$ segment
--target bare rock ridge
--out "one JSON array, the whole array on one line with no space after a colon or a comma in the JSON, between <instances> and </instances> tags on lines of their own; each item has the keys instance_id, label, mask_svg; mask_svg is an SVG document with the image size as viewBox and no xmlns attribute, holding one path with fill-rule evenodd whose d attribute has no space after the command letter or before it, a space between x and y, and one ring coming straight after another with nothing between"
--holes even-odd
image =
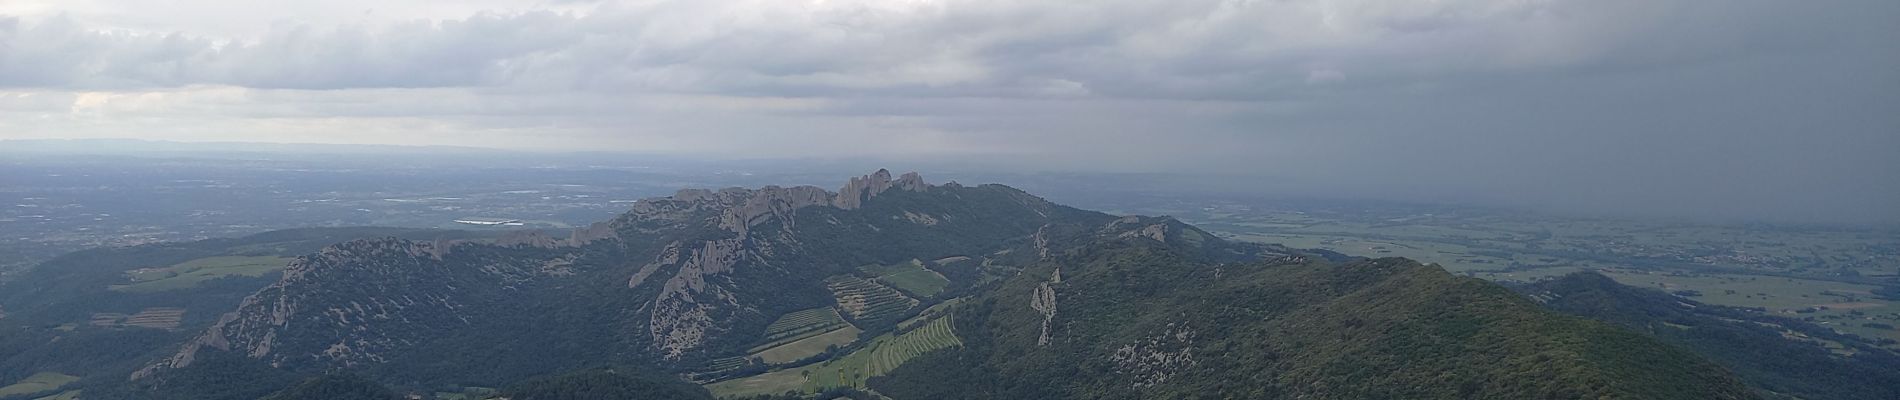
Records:
<instances>
[{"instance_id":1,"label":"bare rock ridge","mask_svg":"<svg viewBox=\"0 0 1900 400\"><path fill-rule=\"evenodd\" d=\"M780 187L766 186L756 190L733 187L715 191L704 189L681 189L672 196L638 200L618 225L636 222L680 222L701 211L719 211L718 228L744 236L752 227L771 219L790 224L794 210L805 207L827 205L847 210L861 207L864 202L892 188L909 191L925 191L932 187L917 172L908 172L894 181L889 170L881 169L871 174L852 178L835 193L813 186ZM525 231L509 234L497 240L496 244L503 246L528 246L548 248L581 246L597 240L616 239L615 224L597 223L587 228L574 230L565 238L557 238L538 231ZM662 228L679 226L671 224L653 224Z\"/></svg>"},{"instance_id":2,"label":"bare rock ridge","mask_svg":"<svg viewBox=\"0 0 1900 400\"><path fill-rule=\"evenodd\" d=\"M911 191L925 191L931 187L914 171L893 182L889 170L881 169L869 175L852 178L835 194L813 186L786 187L768 186L755 190L732 188L713 191L695 189L681 190L670 198L650 199L639 201L623 222L639 226L655 226L656 220L674 220L701 212L715 212L718 229L733 233L732 237L694 243L672 242L651 262L643 266L628 281L628 287L636 287L646 282L657 271L670 270L678 271L667 280L654 300L648 327L655 346L665 358L675 359L703 344L708 333L723 329L713 316L718 308L743 308L729 289L707 283L707 278L731 271L744 261L766 266L778 250L771 240L760 240L752 229L768 221L777 221L779 228L787 232L794 227L796 211L805 207L830 206L847 210L859 208L868 200L894 188Z\"/></svg>"}]
</instances>

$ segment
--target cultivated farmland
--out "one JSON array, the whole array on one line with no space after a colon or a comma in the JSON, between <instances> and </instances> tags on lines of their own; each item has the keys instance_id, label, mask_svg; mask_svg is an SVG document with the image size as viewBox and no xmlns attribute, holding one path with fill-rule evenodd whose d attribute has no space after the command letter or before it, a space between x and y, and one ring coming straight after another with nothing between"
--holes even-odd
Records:
<instances>
[{"instance_id":1,"label":"cultivated farmland","mask_svg":"<svg viewBox=\"0 0 1900 400\"><path fill-rule=\"evenodd\" d=\"M56 389L81 379L78 377L55 372L38 372L18 382L0 388L0 397L46 392Z\"/></svg>"},{"instance_id":2,"label":"cultivated farmland","mask_svg":"<svg viewBox=\"0 0 1900 400\"><path fill-rule=\"evenodd\" d=\"M942 275L924 267L921 261L914 259L908 262L890 265L868 265L860 267L860 271L873 276L876 281L893 287L911 295L921 298L928 298L942 292L950 281Z\"/></svg>"},{"instance_id":3,"label":"cultivated farmland","mask_svg":"<svg viewBox=\"0 0 1900 400\"><path fill-rule=\"evenodd\" d=\"M153 292L191 288L204 281L227 276L242 276L257 277L283 268L291 259L286 257L268 256L218 256L196 259L161 268L143 268L126 272L126 277L134 283L109 286L111 290L130 292Z\"/></svg>"},{"instance_id":4,"label":"cultivated farmland","mask_svg":"<svg viewBox=\"0 0 1900 400\"><path fill-rule=\"evenodd\" d=\"M874 324L902 316L904 312L918 304L917 300L907 297L902 293L885 285L848 275L839 275L826 279L827 286L833 293L839 307L853 320L862 324Z\"/></svg>"},{"instance_id":5,"label":"cultivated farmland","mask_svg":"<svg viewBox=\"0 0 1900 400\"><path fill-rule=\"evenodd\" d=\"M950 317L943 317L930 322L916 329L900 335L882 335L850 354L821 363L706 385L718 396L748 396L762 394L778 394L790 391L813 393L832 387L863 387L865 379L887 373L914 357L932 351L961 346L963 342L955 335Z\"/></svg>"}]
</instances>

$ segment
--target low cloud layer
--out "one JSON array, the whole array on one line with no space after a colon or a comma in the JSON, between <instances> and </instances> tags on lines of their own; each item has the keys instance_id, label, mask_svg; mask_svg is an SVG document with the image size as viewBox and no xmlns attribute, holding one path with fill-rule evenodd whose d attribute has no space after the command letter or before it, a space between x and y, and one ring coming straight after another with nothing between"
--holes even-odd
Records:
<instances>
[{"instance_id":1,"label":"low cloud layer","mask_svg":"<svg viewBox=\"0 0 1900 400\"><path fill-rule=\"evenodd\" d=\"M1571 0L1395 2L1377 0L1098 2L945 1L515 2L223 2L29 1L0 4L0 138L131 137L153 139L464 145L552 150L618 150L726 157L882 157L894 159L972 160L1001 168L1225 173L1295 182L1313 194L1485 202L1581 211L1791 221L1896 222L1900 214L1900 49L1888 43L1900 34L1900 2Z\"/></svg>"}]
</instances>

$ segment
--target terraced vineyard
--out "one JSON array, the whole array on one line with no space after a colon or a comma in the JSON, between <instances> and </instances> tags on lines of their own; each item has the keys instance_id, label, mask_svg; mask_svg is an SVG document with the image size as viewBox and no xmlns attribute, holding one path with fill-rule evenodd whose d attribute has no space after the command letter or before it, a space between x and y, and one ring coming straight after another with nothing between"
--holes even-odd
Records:
<instances>
[{"instance_id":1,"label":"terraced vineyard","mask_svg":"<svg viewBox=\"0 0 1900 400\"><path fill-rule=\"evenodd\" d=\"M173 329L179 326L186 309L182 308L163 307L145 308L137 314L128 315L120 313L94 313L89 322L93 326L106 327L132 326L157 329Z\"/></svg>"},{"instance_id":2,"label":"terraced vineyard","mask_svg":"<svg viewBox=\"0 0 1900 400\"><path fill-rule=\"evenodd\" d=\"M833 293L839 307L862 326L869 324L877 324L901 316L903 312L917 305L919 301L906 296L897 290L884 285L848 275L833 276L826 280L827 286Z\"/></svg>"},{"instance_id":3,"label":"terraced vineyard","mask_svg":"<svg viewBox=\"0 0 1900 400\"><path fill-rule=\"evenodd\" d=\"M924 267L921 261L914 259L906 263L887 265L868 265L858 268L863 272L872 275L877 282L885 284L915 296L927 298L942 292L950 281L941 274Z\"/></svg>"},{"instance_id":4,"label":"terraced vineyard","mask_svg":"<svg viewBox=\"0 0 1900 400\"><path fill-rule=\"evenodd\" d=\"M173 329L179 326L186 308L158 307L156 308L147 308L126 318L124 325L158 329Z\"/></svg>"},{"instance_id":5,"label":"terraced vineyard","mask_svg":"<svg viewBox=\"0 0 1900 400\"><path fill-rule=\"evenodd\" d=\"M875 338L866 346L845 356L821 363L711 384L707 387L719 396L748 396L762 394L777 394L789 391L813 393L832 387L863 387L866 379L887 373L914 357L928 352L963 345L952 328L950 316L928 322L923 326L901 335L892 336L888 334Z\"/></svg>"},{"instance_id":6,"label":"terraced vineyard","mask_svg":"<svg viewBox=\"0 0 1900 400\"><path fill-rule=\"evenodd\" d=\"M746 357L726 357L711 360L708 364L708 367L712 370L726 370L736 368L745 365L746 361Z\"/></svg>"}]
</instances>

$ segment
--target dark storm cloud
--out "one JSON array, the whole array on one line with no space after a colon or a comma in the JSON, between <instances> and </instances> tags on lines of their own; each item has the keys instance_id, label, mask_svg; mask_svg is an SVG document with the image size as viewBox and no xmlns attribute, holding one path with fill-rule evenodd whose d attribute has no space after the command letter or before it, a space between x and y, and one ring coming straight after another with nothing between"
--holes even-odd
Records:
<instances>
[{"instance_id":1,"label":"dark storm cloud","mask_svg":"<svg viewBox=\"0 0 1900 400\"><path fill-rule=\"evenodd\" d=\"M189 26L137 20L143 31L96 26L85 12L0 19L0 86L20 93L0 98L1 128L38 135L123 135L126 128L188 138L210 126L260 140L388 141L593 149L617 147L727 157L865 156L986 160L999 168L1212 172L1272 178L1274 191L1505 204L1576 211L1766 220L1900 222L1900 49L1887 42L1900 35L1900 1L1315 1L561 2L578 8L498 11L364 23L278 22L245 34L198 34Z\"/></svg>"}]
</instances>

